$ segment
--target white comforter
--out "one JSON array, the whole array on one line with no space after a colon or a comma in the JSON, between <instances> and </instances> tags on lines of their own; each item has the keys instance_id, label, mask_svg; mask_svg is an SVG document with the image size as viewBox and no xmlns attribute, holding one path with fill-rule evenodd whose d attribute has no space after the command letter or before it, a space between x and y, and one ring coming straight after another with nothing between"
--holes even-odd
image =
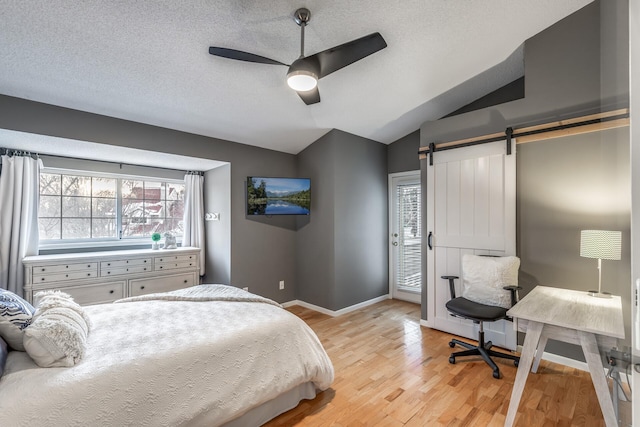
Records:
<instances>
[{"instance_id":1,"label":"white comforter","mask_svg":"<svg viewBox=\"0 0 640 427\"><path fill-rule=\"evenodd\" d=\"M271 302L258 302L253 294L244 293L250 301L239 301L243 291L217 285L200 285L195 292L208 291L206 296L187 295L183 301L150 300L85 307L94 325L88 339L86 358L72 368L38 368L24 352L10 352L5 373L0 380L0 426L176 426L180 425L215 426L222 424L304 382L312 381L320 391L328 388L333 380L333 367L315 334L302 320ZM224 301L208 301L216 292L225 294Z\"/></svg>"}]
</instances>

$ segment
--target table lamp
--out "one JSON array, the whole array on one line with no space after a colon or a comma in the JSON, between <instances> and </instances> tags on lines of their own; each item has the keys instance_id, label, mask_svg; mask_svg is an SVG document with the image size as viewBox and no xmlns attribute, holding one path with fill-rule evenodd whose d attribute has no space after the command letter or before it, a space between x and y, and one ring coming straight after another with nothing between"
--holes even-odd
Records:
<instances>
[{"instance_id":1,"label":"table lamp","mask_svg":"<svg viewBox=\"0 0 640 427\"><path fill-rule=\"evenodd\" d=\"M621 260L621 231L591 230L581 230L580 255L582 257L593 258L598 259L598 271L599 283L597 291L589 291L589 295L596 297L607 298L611 297L611 293L602 293L601 288L601 259L616 260Z\"/></svg>"}]
</instances>

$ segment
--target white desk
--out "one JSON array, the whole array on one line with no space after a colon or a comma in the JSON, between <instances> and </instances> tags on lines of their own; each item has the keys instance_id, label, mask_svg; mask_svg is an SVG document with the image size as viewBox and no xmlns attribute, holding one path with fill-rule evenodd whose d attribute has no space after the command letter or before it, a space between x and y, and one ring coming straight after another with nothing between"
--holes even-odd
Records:
<instances>
[{"instance_id":1,"label":"white desk","mask_svg":"<svg viewBox=\"0 0 640 427\"><path fill-rule=\"evenodd\" d=\"M548 338L580 345L583 350L604 418L606 425L610 427L618 426L613 405L598 348L598 344L608 350L616 345L616 338L624 339L624 327L621 300L619 296L613 296L610 300L589 296L586 292L540 286L536 288L509 310L507 314L514 319L514 327L526 334L506 419L505 426L509 427L513 425L529 371L534 367L533 372L536 370Z\"/></svg>"}]
</instances>

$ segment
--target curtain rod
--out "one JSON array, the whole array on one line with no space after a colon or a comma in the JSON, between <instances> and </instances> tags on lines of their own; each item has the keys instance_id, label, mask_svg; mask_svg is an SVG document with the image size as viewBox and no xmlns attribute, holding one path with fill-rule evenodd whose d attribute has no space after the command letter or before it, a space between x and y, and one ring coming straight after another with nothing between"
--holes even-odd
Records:
<instances>
[{"instance_id":1,"label":"curtain rod","mask_svg":"<svg viewBox=\"0 0 640 427\"><path fill-rule=\"evenodd\" d=\"M27 156L37 158L35 159L39 158L39 154L38 153L34 153L30 151L20 150L14 149L0 148L0 155L17 156Z\"/></svg>"},{"instance_id":2,"label":"curtain rod","mask_svg":"<svg viewBox=\"0 0 640 427\"><path fill-rule=\"evenodd\" d=\"M420 161L429 158L432 165L433 152L505 140L509 142L511 138L519 138L518 144L532 141L595 131L629 125L629 109L620 109L607 112L574 118L516 129L508 128L503 132L459 140L440 143L430 143L429 146L421 147L418 151ZM581 131L570 131L581 127L588 128ZM559 134L559 132L569 130L564 134ZM545 137L540 136L544 134L549 134Z\"/></svg>"},{"instance_id":3,"label":"curtain rod","mask_svg":"<svg viewBox=\"0 0 640 427\"><path fill-rule=\"evenodd\" d=\"M135 164L103 160L80 158L76 158L68 156L55 155L51 154L41 154L23 150L0 147L0 155L6 154L11 155L24 155L35 156L37 159L41 156L83 161L91 161L103 163L119 165L122 170L122 166L140 167L180 172L198 174L205 174L201 171L188 171L180 169L169 168Z\"/></svg>"}]
</instances>

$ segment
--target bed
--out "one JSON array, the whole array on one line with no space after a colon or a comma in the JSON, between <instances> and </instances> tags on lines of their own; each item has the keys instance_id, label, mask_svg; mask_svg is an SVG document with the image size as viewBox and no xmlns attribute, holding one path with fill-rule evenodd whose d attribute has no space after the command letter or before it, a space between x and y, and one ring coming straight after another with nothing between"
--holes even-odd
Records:
<instances>
[{"instance_id":1,"label":"bed","mask_svg":"<svg viewBox=\"0 0 640 427\"><path fill-rule=\"evenodd\" d=\"M127 426L257 426L294 407L303 399L310 399L331 385L334 374L332 364L314 332L300 319L271 301L230 286L216 285L201 285L177 291L130 298L111 304L83 307L91 322L91 328L86 340L86 352L81 361L71 367L42 368L36 365L26 352L9 351L4 373L0 379L0 426L87 426L92 425Z\"/></svg>"}]
</instances>

